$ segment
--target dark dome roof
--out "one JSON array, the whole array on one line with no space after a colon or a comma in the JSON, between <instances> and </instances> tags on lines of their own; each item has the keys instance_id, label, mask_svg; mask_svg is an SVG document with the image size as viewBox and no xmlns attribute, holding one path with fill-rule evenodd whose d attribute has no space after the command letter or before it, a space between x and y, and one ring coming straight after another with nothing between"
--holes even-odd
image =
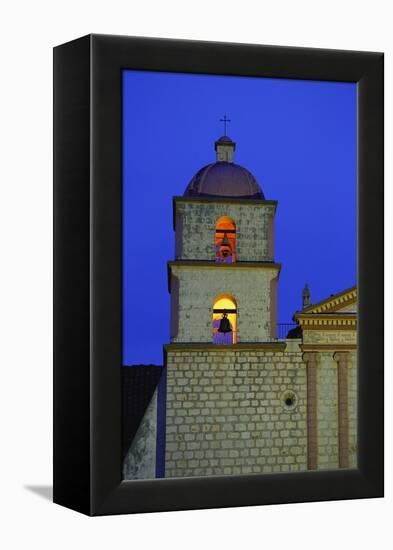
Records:
<instances>
[{"instance_id":1,"label":"dark dome roof","mask_svg":"<svg viewBox=\"0 0 393 550\"><path fill-rule=\"evenodd\" d=\"M252 173L245 168L232 162L219 161L208 165L202 168L197 172L188 185L184 194L186 196L217 197L260 199L264 200L264 195L261 188Z\"/></svg>"},{"instance_id":2,"label":"dark dome roof","mask_svg":"<svg viewBox=\"0 0 393 550\"><path fill-rule=\"evenodd\" d=\"M223 135L215 142L218 143L227 143L234 144L234 142L232 140L229 136Z\"/></svg>"}]
</instances>

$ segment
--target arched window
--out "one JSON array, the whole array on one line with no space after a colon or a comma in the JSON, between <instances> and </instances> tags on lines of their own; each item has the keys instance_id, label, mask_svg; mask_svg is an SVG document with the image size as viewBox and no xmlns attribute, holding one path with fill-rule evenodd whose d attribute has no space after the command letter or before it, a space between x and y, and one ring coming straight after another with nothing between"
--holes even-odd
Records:
<instances>
[{"instance_id":1,"label":"arched window","mask_svg":"<svg viewBox=\"0 0 393 550\"><path fill-rule=\"evenodd\" d=\"M215 256L217 262L230 263L234 263L236 260L236 226L233 220L229 216L224 216L219 218L216 225L215 242Z\"/></svg>"},{"instance_id":2,"label":"arched window","mask_svg":"<svg viewBox=\"0 0 393 550\"><path fill-rule=\"evenodd\" d=\"M215 300L213 308L213 343L218 344L236 344L237 334L237 310L236 301L230 295L221 295Z\"/></svg>"}]
</instances>

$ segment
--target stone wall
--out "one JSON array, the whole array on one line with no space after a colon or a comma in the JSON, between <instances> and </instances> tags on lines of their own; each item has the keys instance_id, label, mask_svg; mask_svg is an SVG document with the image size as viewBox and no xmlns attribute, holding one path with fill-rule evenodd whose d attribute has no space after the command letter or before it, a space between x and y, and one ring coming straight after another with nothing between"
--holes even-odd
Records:
<instances>
[{"instance_id":1,"label":"stone wall","mask_svg":"<svg viewBox=\"0 0 393 550\"><path fill-rule=\"evenodd\" d=\"M156 452L157 430L157 389L152 398L123 463L123 479L152 479L156 477Z\"/></svg>"},{"instance_id":2,"label":"stone wall","mask_svg":"<svg viewBox=\"0 0 393 550\"><path fill-rule=\"evenodd\" d=\"M277 277L278 267L254 268L239 267L223 268L172 265L172 282L176 284L176 291L171 294L172 304L176 301L176 305L172 305L172 310L171 332L172 342L212 342L212 314L214 302L219 295L228 294L234 298L237 304L237 342L263 342L271 339L271 281ZM175 277L179 280L177 284Z\"/></svg>"},{"instance_id":3,"label":"stone wall","mask_svg":"<svg viewBox=\"0 0 393 550\"><path fill-rule=\"evenodd\" d=\"M166 477L174 477L299 471L307 469L306 396L306 371L300 350L296 345L293 352L285 352L285 344L278 344L275 349L235 349L215 350L206 348L201 351L167 346L167 400L166 433ZM292 405L285 405L285 399L289 396L293 397Z\"/></svg>"},{"instance_id":4,"label":"stone wall","mask_svg":"<svg viewBox=\"0 0 393 550\"><path fill-rule=\"evenodd\" d=\"M356 339L356 330L348 330L344 329L340 330L331 330L303 330L303 344L321 344L325 345L328 344L332 346L339 344L346 344L355 345L357 340Z\"/></svg>"},{"instance_id":5,"label":"stone wall","mask_svg":"<svg viewBox=\"0 0 393 550\"><path fill-rule=\"evenodd\" d=\"M211 346L173 344L166 346L167 363L167 391L165 457L166 477L173 477L298 471L307 469L307 370L300 347L301 340L288 340L284 343L245 345L235 348ZM338 398L338 365L334 351L313 352L317 357L317 390L316 394L317 424L317 469L335 469L339 467ZM123 479L151 479L156 476L157 418L157 389L125 458L123 469ZM348 352L347 372L348 380L348 467L357 468L357 354ZM288 397L292 402L284 403Z\"/></svg>"},{"instance_id":6,"label":"stone wall","mask_svg":"<svg viewBox=\"0 0 393 550\"><path fill-rule=\"evenodd\" d=\"M237 261L273 261L273 225L272 221L275 211L275 204L270 202L262 203L255 203L251 201L246 204L242 203L219 202L197 201L182 200L177 197L175 218L176 222L176 259L195 260L215 260L215 232L217 220L224 215L232 218L236 225L236 255Z\"/></svg>"}]
</instances>

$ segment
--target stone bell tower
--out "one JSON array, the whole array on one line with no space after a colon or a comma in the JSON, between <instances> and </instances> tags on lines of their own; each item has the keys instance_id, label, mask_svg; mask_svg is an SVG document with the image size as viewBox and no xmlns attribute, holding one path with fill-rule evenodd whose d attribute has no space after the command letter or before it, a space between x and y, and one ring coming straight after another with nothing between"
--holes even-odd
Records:
<instances>
[{"instance_id":1,"label":"stone bell tower","mask_svg":"<svg viewBox=\"0 0 393 550\"><path fill-rule=\"evenodd\" d=\"M256 179L250 171L234 162L235 143L226 135L215 141L216 161L200 169L188 185L183 196L173 198L174 224L176 238L175 259L168 262L169 289L171 296L171 343L164 346L165 368L167 384L165 451L165 477L244 474L306 468L305 410L303 400L298 407L293 396L290 405L285 405L284 392L290 379L293 395L301 395L305 387L305 370L299 368L302 356L298 353L289 366L285 357L285 342L276 339L276 286L281 266L274 261L273 227L277 203L266 199ZM293 426L302 436L302 447L296 446L297 455L289 458L279 453L287 453L283 439L273 439L273 426L287 421L288 409L297 407Z\"/></svg>"},{"instance_id":2,"label":"stone bell tower","mask_svg":"<svg viewBox=\"0 0 393 550\"><path fill-rule=\"evenodd\" d=\"M220 314L228 306L234 333L232 340L224 343L267 342L276 336L276 286L280 266L274 262L274 239L273 228L277 201L267 201L254 176L245 168L234 163L233 158L236 145L229 137L223 136L215 142L217 160L198 171L191 181L182 197L174 197L173 204L176 239L175 260L168 263L171 300L171 343L218 343L214 336L213 313Z\"/></svg>"}]
</instances>

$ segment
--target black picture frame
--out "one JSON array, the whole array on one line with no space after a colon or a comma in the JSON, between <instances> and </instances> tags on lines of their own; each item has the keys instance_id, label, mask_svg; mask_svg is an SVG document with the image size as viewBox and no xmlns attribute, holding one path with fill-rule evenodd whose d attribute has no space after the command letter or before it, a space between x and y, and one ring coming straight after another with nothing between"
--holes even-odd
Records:
<instances>
[{"instance_id":1,"label":"black picture frame","mask_svg":"<svg viewBox=\"0 0 393 550\"><path fill-rule=\"evenodd\" d=\"M97 35L90 35L54 48L54 502L89 515L96 515L378 497L383 496L383 104L383 53L378 53ZM121 73L123 69L355 82L358 90L358 286L359 290L358 345L359 384L358 397L358 469L216 477L122 481L121 468L122 267L122 104Z\"/></svg>"}]
</instances>

